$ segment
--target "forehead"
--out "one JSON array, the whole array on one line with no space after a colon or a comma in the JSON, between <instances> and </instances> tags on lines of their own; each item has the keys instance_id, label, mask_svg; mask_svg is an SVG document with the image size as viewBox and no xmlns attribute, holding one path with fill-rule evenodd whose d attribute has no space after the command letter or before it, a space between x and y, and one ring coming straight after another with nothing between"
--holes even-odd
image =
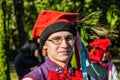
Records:
<instances>
[{"instance_id":1,"label":"forehead","mask_svg":"<svg viewBox=\"0 0 120 80\"><path fill-rule=\"evenodd\" d=\"M67 36L73 36L72 33L71 33L67 31L60 31L58 32L53 33L48 37L51 37L62 36L60 37L65 36L63 37Z\"/></svg>"}]
</instances>

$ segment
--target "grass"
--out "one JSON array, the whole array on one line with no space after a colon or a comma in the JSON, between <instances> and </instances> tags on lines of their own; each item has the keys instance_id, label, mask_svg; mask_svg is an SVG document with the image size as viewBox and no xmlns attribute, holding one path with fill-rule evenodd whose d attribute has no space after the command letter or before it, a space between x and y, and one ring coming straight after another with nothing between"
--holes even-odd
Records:
<instances>
[{"instance_id":1,"label":"grass","mask_svg":"<svg viewBox=\"0 0 120 80\"><path fill-rule=\"evenodd\" d=\"M10 63L10 74L11 80L18 80L18 77L14 67L14 65L11 61Z\"/></svg>"},{"instance_id":2,"label":"grass","mask_svg":"<svg viewBox=\"0 0 120 80\"><path fill-rule=\"evenodd\" d=\"M16 73L14 72L13 72L9 75L11 76L11 80L18 80L18 77Z\"/></svg>"},{"instance_id":3,"label":"grass","mask_svg":"<svg viewBox=\"0 0 120 80\"><path fill-rule=\"evenodd\" d=\"M120 80L120 72L119 70L118 77Z\"/></svg>"}]
</instances>

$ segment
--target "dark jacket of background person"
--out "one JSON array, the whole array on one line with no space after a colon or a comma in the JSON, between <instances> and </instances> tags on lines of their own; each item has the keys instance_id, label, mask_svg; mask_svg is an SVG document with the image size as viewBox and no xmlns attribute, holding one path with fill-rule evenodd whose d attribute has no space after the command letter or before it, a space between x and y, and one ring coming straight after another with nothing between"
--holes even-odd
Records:
<instances>
[{"instance_id":1,"label":"dark jacket of background person","mask_svg":"<svg viewBox=\"0 0 120 80\"><path fill-rule=\"evenodd\" d=\"M21 48L18 55L16 57L14 61L15 69L18 76L19 80L21 80L22 77L34 69L36 69L41 63L42 62L40 58L41 58L38 51L39 44L32 40L28 40L30 41L26 41L25 43ZM37 52L37 57L35 57L35 52Z\"/></svg>"},{"instance_id":2,"label":"dark jacket of background person","mask_svg":"<svg viewBox=\"0 0 120 80\"><path fill-rule=\"evenodd\" d=\"M94 63L94 65L93 63L94 67L100 75L97 75L91 66L88 66L87 69L88 74L89 74L96 80L108 80L108 68L106 68L102 66L98 63Z\"/></svg>"}]
</instances>

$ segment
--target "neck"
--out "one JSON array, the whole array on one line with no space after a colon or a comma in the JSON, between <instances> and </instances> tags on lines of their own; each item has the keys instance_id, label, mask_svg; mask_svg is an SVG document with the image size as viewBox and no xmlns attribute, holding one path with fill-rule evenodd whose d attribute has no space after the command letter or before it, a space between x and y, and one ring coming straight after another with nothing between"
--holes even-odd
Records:
<instances>
[{"instance_id":1,"label":"neck","mask_svg":"<svg viewBox=\"0 0 120 80\"><path fill-rule=\"evenodd\" d=\"M52 59L54 58L49 57L49 59L57 65L62 68L66 68L67 66L66 62L59 61Z\"/></svg>"}]
</instances>

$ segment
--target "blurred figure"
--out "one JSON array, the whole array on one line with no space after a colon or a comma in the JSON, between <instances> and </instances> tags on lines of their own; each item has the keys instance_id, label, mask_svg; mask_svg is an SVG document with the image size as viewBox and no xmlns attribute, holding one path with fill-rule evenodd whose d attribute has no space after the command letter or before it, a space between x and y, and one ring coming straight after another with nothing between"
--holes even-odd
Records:
<instances>
[{"instance_id":1,"label":"blurred figure","mask_svg":"<svg viewBox=\"0 0 120 80\"><path fill-rule=\"evenodd\" d=\"M100 64L102 59L103 54L106 49L107 45L108 47L108 43L107 39L96 39L91 42L89 42L89 46L87 48L88 52L87 50L88 54L89 58L90 57L91 63L89 63L90 61L87 61L87 67L88 65L87 69L87 72L92 76L94 76L92 77L96 79L94 80L108 80L108 68L106 67L104 67ZM92 63L92 67L91 65Z\"/></svg>"},{"instance_id":2,"label":"blurred figure","mask_svg":"<svg viewBox=\"0 0 120 80\"><path fill-rule=\"evenodd\" d=\"M21 48L18 55L16 57L14 61L15 69L17 73L19 80L21 80L22 77L31 71L37 68L42 62L42 58L40 56L39 51L39 47L38 49L39 45L36 41L32 40L29 40L25 42L25 43Z\"/></svg>"},{"instance_id":3,"label":"blurred figure","mask_svg":"<svg viewBox=\"0 0 120 80\"><path fill-rule=\"evenodd\" d=\"M103 67L108 67L109 74L108 79L109 80L118 80L118 74L115 64L111 61L112 57L109 50L109 46L106 51L103 55L102 62L101 63Z\"/></svg>"},{"instance_id":4,"label":"blurred figure","mask_svg":"<svg viewBox=\"0 0 120 80\"><path fill-rule=\"evenodd\" d=\"M99 76L95 74L92 74L96 72L94 71L89 66L88 69L88 73L96 79L99 80L118 80L118 78L117 71L115 66L111 61L111 56L109 50L110 43L111 43L109 39L97 39L93 40L93 41L89 43L88 54L90 58L91 59L94 66L96 70L100 75ZM108 77L108 79L103 79L104 77Z\"/></svg>"}]
</instances>

